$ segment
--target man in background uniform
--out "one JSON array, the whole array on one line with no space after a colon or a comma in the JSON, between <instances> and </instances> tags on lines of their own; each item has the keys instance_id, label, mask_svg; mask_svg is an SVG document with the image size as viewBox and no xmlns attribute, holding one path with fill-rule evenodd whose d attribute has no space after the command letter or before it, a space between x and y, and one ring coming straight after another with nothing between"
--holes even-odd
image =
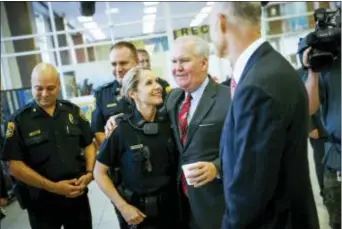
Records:
<instances>
[{"instance_id":1,"label":"man in background uniform","mask_svg":"<svg viewBox=\"0 0 342 229\"><path fill-rule=\"evenodd\" d=\"M59 229L63 226L67 229L73 229L77 228L92 229L92 219L89 202L87 195L87 186L93 179L93 169L95 162L96 150L93 143L93 136L88 122L82 113L79 107L67 101L57 99L60 89L60 83L58 73L54 66L50 64L41 63L36 66L32 73L32 93L35 101L29 103L15 113L9 121L7 130L2 159L8 161L11 175L17 179L18 183L16 190L17 195L22 208L27 208L30 224L33 229Z\"/></svg>"},{"instance_id":2,"label":"man in background uniform","mask_svg":"<svg viewBox=\"0 0 342 229\"><path fill-rule=\"evenodd\" d=\"M120 91L121 89L121 83L123 78L127 72L138 64L137 52L135 47L131 42L122 41L115 44L111 47L109 57L112 67L112 72L115 78L112 82L104 85L98 89L95 93L96 107L92 114L91 128L95 135L97 143L100 147L105 138L105 133L104 127L108 119L112 116L117 115L121 113L131 113L132 109L132 105L125 99L121 99Z\"/></svg>"},{"instance_id":3,"label":"man in background uniform","mask_svg":"<svg viewBox=\"0 0 342 229\"><path fill-rule=\"evenodd\" d=\"M144 49L139 49L137 50L138 54L138 58L140 66L144 69L152 70L151 69L151 63L149 53ZM164 90L163 91L163 100L165 100L166 96L171 90L171 88L168 82L165 80L159 77L157 78L157 82L161 85Z\"/></svg>"}]
</instances>

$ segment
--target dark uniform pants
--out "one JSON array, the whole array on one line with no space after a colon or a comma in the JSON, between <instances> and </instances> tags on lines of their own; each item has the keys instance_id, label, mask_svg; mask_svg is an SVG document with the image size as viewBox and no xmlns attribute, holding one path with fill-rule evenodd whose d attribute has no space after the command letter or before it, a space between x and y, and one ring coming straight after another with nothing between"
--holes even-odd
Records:
<instances>
[{"instance_id":1,"label":"dark uniform pants","mask_svg":"<svg viewBox=\"0 0 342 229\"><path fill-rule=\"evenodd\" d=\"M115 209L121 229L174 229L179 228L179 224L178 215L179 211L177 203L177 196L173 196L168 198L163 201L158 203L158 214L154 217L149 217L145 210L145 205L137 203L140 201L132 201L135 202L133 206L137 207L140 211L147 215L147 216L141 224L135 226L131 226L127 224L125 220L122 216L118 209Z\"/></svg>"},{"instance_id":2,"label":"dark uniform pants","mask_svg":"<svg viewBox=\"0 0 342 229\"><path fill-rule=\"evenodd\" d=\"M76 198L67 198L59 196L55 197L48 196L40 198L32 204L33 206L28 207L28 212L30 224L33 229L61 229L62 225L66 229L92 229L92 219L88 196L85 194L81 196Z\"/></svg>"},{"instance_id":3,"label":"dark uniform pants","mask_svg":"<svg viewBox=\"0 0 342 229\"><path fill-rule=\"evenodd\" d=\"M326 205L329 215L330 226L334 229L341 229L341 183L337 178L337 173L330 170L326 169L324 175L324 204Z\"/></svg>"}]
</instances>

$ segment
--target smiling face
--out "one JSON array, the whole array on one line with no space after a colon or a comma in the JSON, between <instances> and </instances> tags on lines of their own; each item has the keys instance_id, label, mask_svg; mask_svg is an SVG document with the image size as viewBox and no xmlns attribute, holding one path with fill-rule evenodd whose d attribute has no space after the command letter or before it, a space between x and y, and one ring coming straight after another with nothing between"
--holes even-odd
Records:
<instances>
[{"instance_id":1,"label":"smiling face","mask_svg":"<svg viewBox=\"0 0 342 229\"><path fill-rule=\"evenodd\" d=\"M131 50L129 48L125 47L118 47L116 48L115 48L110 52L109 57L111 63L113 75L117 78L117 80L121 82L121 81L127 72L132 68L136 66L137 66L137 61L134 57Z\"/></svg>"},{"instance_id":2,"label":"smiling face","mask_svg":"<svg viewBox=\"0 0 342 229\"><path fill-rule=\"evenodd\" d=\"M136 89L132 89L129 94L130 97L134 100L137 105L151 106L151 105L155 106L163 103L162 94L162 88L157 82L157 77L149 70L141 70L139 76L138 83Z\"/></svg>"},{"instance_id":3,"label":"smiling face","mask_svg":"<svg viewBox=\"0 0 342 229\"><path fill-rule=\"evenodd\" d=\"M182 42L175 43L172 60L172 72L176 82L181 88L188 92L191 92L197 89L203 82L207 76L208 62L207 58L201 57L195 53L195 47L194 43L190 41Z\"/></svg>"},{"instance_id":4,"label":"smiling face","mask_svg":"<svg viewBox=\"0 0 342 229\"><path fill-rule=\"evenodd\" d=\"M38 105L44 108L48 108L55 105L58 96L60 91L60 83L59 79L58 74L55 68L49 65L47 65L43 68L40 69L36 68L32 74L31 82L32 86L32 94Z\"/></svg>"}]
</instances>

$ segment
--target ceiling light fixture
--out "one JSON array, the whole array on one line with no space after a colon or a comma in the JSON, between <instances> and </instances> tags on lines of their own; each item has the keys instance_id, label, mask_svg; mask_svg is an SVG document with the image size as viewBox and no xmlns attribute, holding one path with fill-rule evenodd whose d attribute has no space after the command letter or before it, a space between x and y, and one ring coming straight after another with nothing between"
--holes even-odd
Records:
<instances>
[{"instance_id":1,"label":"ceiling light fixture","mask_svg":"<svg viewBox=\"0 0 342 229\"><path fill-rule=\"evenodd\" d=\"M86 22L88 23L84 23L83 26L84 27L88 29L91 29L99 27L98 26L96 22Z\"/></svg>"},{"instance_id":2,"label":"ceiling light fixture","mask_svg":"<svg viewBox=\"0 0 342 229\"><path fill-rule=\"evenodd\" d=\"M156 16L156 14L147 14L143 16L143 21L150 21L155 20Z\"/></svg>"},{"instance_id":3,"label":"ceiling light fixture","mask_svg":"<svg viewBox=\"0 0 342 229\"><path fill-rule=\"evenodd\" d=\"M146 6L150 6L159 4L159 2L144 2L142 3Z\"/></svg>"},{"instance_id":4,"label":"ceiling light fixture","mask_svg":"<svg viewBox=\"0 0 342 229\"><path fill-rule=\"evenodd\" d=\"M102 40L106 38L106 36L101 29L98 28L90 30L90 32L94 38L94 39L98 40Z\"/></svg>"},{"instance_id":5,"label":"ceiling light fixture","mask_svg":"<svg viewBox=\"0 0 342 229\"><path fill-rule=\"evenodd\" d=\"M155 7L146 7L148 8L144 8L144 13L147 14L152 14L157 12L157 8Z\"/></svg>"},{"instance_id":6,"label":"ceiling light fixture","mask_svg":"<svg viewBox=\"0 0 342 229\"><path fill-rule=\"evenodd\" d=\"M143 25L143 33L153 33L155 24L154 20L153 22L144 22Z\"/></svg>"},{"instance_id":7,"label":"ceiling light fixture","mask_svg":"<svg viewBox=\"0 0 342 229\"><path fill-rule=\"evenodd\" d=\"M117 8L111 8L108 10L107 8L106 13L107 14L114 14L119 13L119 9Z\"/></svg>"},{"instance_id":8,"label":"ceiling light fixture","mask_svg":"<svg viewBox=\"0 0 342 229\"><path fill-rule=\"evenodd\" d=\"M211 6L205 6L207 7L203 7L200 13L210 13L211 9L212 10Z\"/></svg>"},{"instance_id":9,"label":"ceiling light fixture","mask_svg":"<svg viewBox=\"0 0 342 229\"><path fill-rule=\"evenodd\" d=\"M87 22L91 22L93 20L92 17L79 16L78 18L77 16L78 21L82 23Z\"/></svg>"},{"instance_id":10,"label":"ceiling light fixture","mask_svg":"<svg viewBox=\"0 0 342 229\"><path fill-rule=\"evenodd\" d=\"M212 7L210 6L206 6L202 8L199 14L197 14L195 18L191 21L190 26L190 27L199 26L208 16L208 15L212 9Z\"/></svg>"}]
</instances>

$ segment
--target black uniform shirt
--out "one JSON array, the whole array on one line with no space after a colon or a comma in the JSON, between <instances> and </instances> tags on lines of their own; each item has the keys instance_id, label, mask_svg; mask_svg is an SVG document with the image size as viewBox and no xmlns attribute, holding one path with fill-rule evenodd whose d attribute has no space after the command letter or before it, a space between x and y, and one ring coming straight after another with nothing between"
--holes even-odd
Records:
<instances>
[{"instance_id":1,"label":"black uniform shirt","mask_svg":"<svg viewBox=\"0 0 342 229\"><path fill-rule=\"evenodd\" d=\"M125 188L141 193L150 193L158 190L163 187L169 186L174 179L175 182L176 172L176 164L177 156L173 141L170 121L160 114L159 114L157 118L159 133L155 135L147 135L131 126L127 120L123 120L108 139L105 140L100 149L97 159L100 162L112 168L115 167L120 167L123 181ZM145 168L146 156L142 149L147 145L149 149L149 156L152 167L152 172L147 172ZM130 119L133 124L138 125L145 121L139 112L135 111L133 116Z\"/></svg>"},{"instance_id":2,"label":"black uniform shirt","mask_svg":"<svg viewBox=\"0 0 342 229\"><path fill-rule=\"evenodd\" d=\"M25 162L27 165L43 176L53 181L77 178L85 173L85 159L82 153L82 149L90 145L93 140L93 135L90 129L89 123L81 112L79 107L65 100L57 100L56 108L53 116L48 115L45 111L38 106L36 102L31 102L15 113L8 124L2 159L7 161L10 160L17 160Z\"/></svg>"},{"instance_id":3,"label":"black uniform shirt","mask_svg":"<svg viewBox=\"0 0 342 229\"><path fill-rule=\"evenodd\" d=\"M133 105L129 103L126 99L120 97L120 93L121 85L115 80L112 82L104 85L98 89L95 93L95 98L96 102L95 109L92 114L91 123L91 128L94 133L100 132L104 132L104 127L107 121L111 116L122 113L129 114L133 111Z\"/></svg>"}]
</instances>

